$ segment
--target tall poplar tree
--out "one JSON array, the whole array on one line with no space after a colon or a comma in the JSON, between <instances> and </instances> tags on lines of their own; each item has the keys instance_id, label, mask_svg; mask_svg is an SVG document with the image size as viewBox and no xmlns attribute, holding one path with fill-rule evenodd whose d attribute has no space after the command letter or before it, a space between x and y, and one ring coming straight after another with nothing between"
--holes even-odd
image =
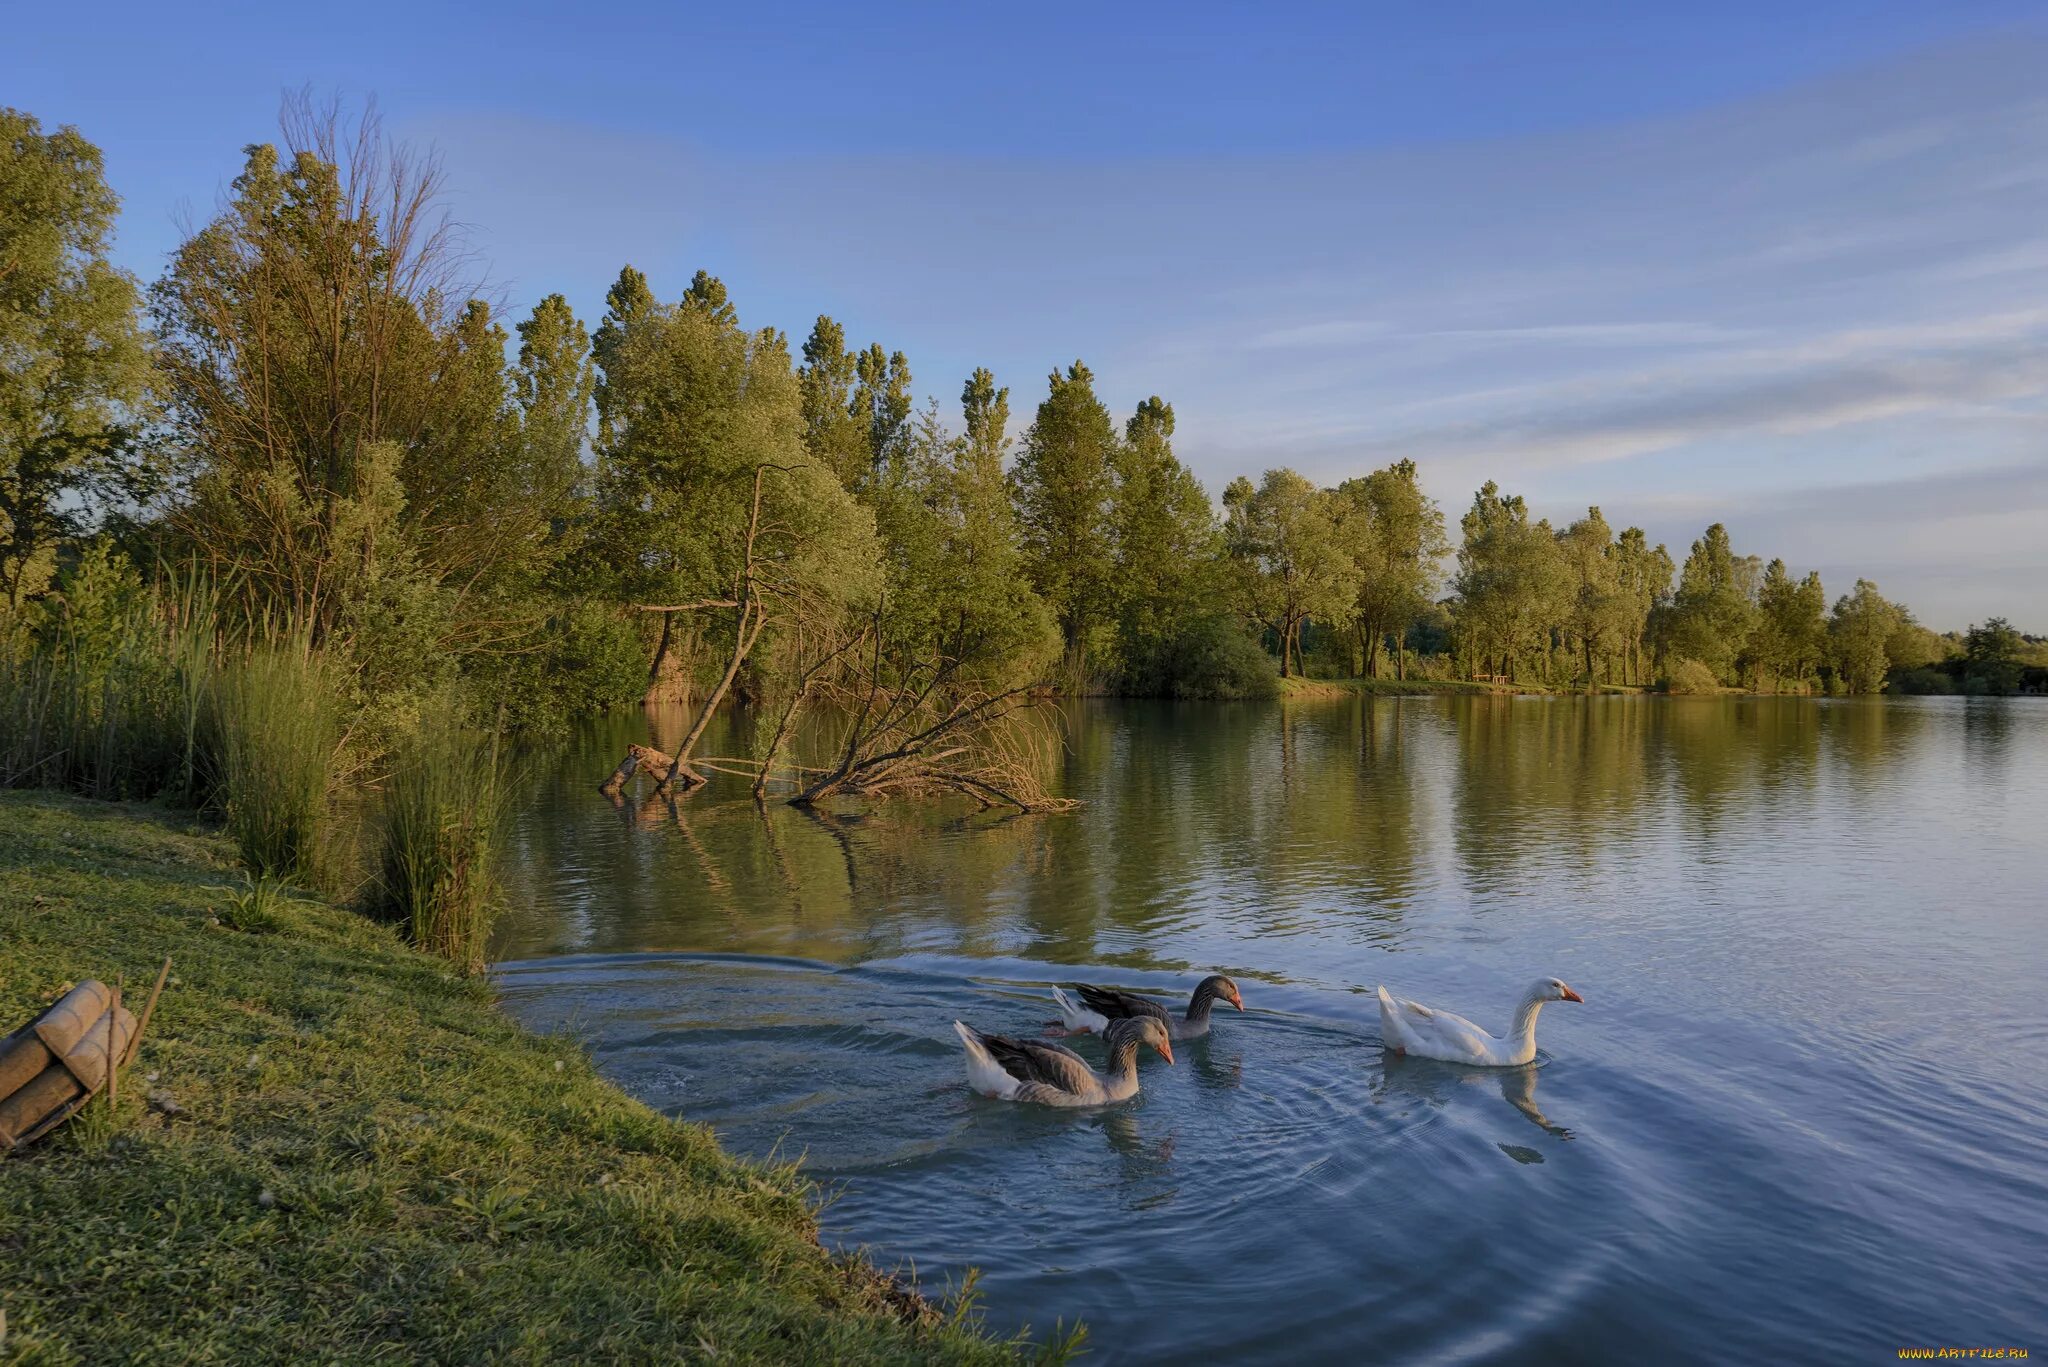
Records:
<instances>
[{"instance_id":1,"label":"tall poplar tree","mask_svg":"<svg viewBox=\"0 0 2048 1367\"><path fill-rule=\"evenodd\" d=\"M1115 608L1113 542L1110 515L1116 435L1109 413L1094 392L1092 371L1078 360L1065 371L1051 372L1047 397L1040 404L1011 478L1028 572L1059 623L1068 677L1076 683L1086 678L1088 649L1092 636L1108 622Z\"/></svg>"}]
</instances>

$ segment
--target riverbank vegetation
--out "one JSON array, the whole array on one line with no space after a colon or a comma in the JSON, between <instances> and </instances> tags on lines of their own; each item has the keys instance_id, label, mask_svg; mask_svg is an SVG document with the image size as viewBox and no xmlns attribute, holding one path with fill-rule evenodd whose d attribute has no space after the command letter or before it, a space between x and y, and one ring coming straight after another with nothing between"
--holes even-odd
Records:
<instances>
[{"instance_id":1,"label":"riverbank vegetation","mask_svg":"<svg viewBox=\"0 0 2048 1367\"><path fill-rule=\"evenodd\" d=\"M1977 646L1929 632L1866 581L1832 600L1815 576L1737 550L1726 527L1709 527L1681 559L1593 510L1558 526L1489 481L1451 528L1406 460L1322 487L1287 468L1230 481L1217 504L1176 455L1173 405L1154 396L1117 418L1081 361L1056 368L1019 433L1009 390L984 368L962 382L956 416L916 400L909 357L819 316L802 342L747 322L719 279L702 270L675 296L626 266L593 329L557 293L513 321L488 300L443 202L439 164L383 137L376 120L293 100L276 141L254 145L217 206L146 289L107 259L118 203L89 140L12 110L1 115L11 184L0 307L9 353L32 359L0 380L0 578L15 637L66 619L86 547L100 544L148 577L202 577L225 620L295 634L328 662L347 729L365 755L402 739L422 715L449 704L526 729L642 698L749 704L785 695L818 659L817 643L868 630L904 676L944 663L948 689L993 691L1035 683L1073 691L1224 697L1270 694L1278 676L1504 680L1552 687L1657 686L1690 660L1725 685L1765 691L1869 692L1893 686L2010 691L2043 650L1992 622Z\"/></svg>"},{"instance_id":2,"label":"riverbank vegetation","mask_svg":"<svg viewBox=\"0 0 2048 1367\"><path fill-rule=\"evenodd\" d=\"M85 974L146 984L168 953L174 975L114 1112L99 1103L6 1172L7 1198L0 1210L0 1296L10 1361L300 1361L314 1344L323 1359L468 1361L1013 1362L1017 1347L982 1338L965 1316L918 1300L859 1260L829 1255L817 1242L812 1193L791 1165L763 1168L728 1158L705 1127L667 1120L606 1084L575 1046L523 1033L495 1009L484 985L404 946L381 926L318 901L268 890L259 916L232 842L157 808L0 793L0 1019L25 1020Z\"/></svg>"},{"instance_id":3,"label":"riverbank vegetation","mask_svg":"<svg viewBox=\"0 0 2048 1367\"><path fill-rule=\"evenodd\" d=\"M0 111L0 150L11 191L0 211L0 345L21 361L0 374L0 679L14 724L0 743L0 781L211 804L227 818L255 871L332 888L333 833L319 828L341 794L386 789L423 738L481 724L512 735L637 700L683 701L695 710L671 788L704 781L695 746L721 706L788 716L815 700L849 702L844 754L873 760L975 701L1085 692L1220 698L1272 696L1281 678L1390 680L1401 686L2005 692L2043 685L2048 645L1997 620L1940 637L1865 580L1831 599L1816 575L1739 551L1725 526L1709 526L1681 559L1594 509L1558 526L1489 481L1452 525L1405 460L1323 486L1287 468L1234 479L1213 499L1175 453L1175 409L1158 396L1113 415L1082 361L1056 368L1025 420L986 368L961 383L957 415L916 400L909 357L819 316L802 342L750 322L709 271L668 295L633 267L621 269L593 328L553 294L513 321L488 299L443 205L440 167L343 111L291 100L278 139L247 148L241 172L147 288L108 259L118 202L86 137ZM986 737L944 747L949 768L861 770L866 790L960 788L1014 760ZM743 775L777 772L798 795L834 780L782 766L768 752L723 758ZM390 874L418 851L357 858ZM418 825L382 820L387 840Z\"/></svg>"}]
</instances>

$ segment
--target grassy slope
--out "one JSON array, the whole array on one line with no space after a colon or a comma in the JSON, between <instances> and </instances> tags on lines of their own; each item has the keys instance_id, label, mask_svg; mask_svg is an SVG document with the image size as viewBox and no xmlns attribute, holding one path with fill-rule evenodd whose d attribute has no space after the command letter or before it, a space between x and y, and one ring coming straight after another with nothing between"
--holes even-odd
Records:
<instances>
[{"instance_id":1,"label":"grassy slope","mask_svg":"<svg viewBox=\"0 0 2048 1367\"><path fill-rule=\"evenodd\" d=\"M0 1033L26 1019L70 980L121 974L138 997L167 952L175 973L113 1117L97 1106L23 1158L0 1159L0 1302L9 1332L0 1359L23 1361L531 1360L1008 1361L1012 1353L902 1296L874 1272L821 1251L798 1178L741 1164L720 1151L708 1129L669 1121L611 1088L572 1047L522 1033L492 1006L484 985L463 981L361 918L320 904L289 902L268 934L209 924L235 879L226 845L179 817L43 795L0 794ZM168 1120L141 1099L153 1084L187 1111Z\"/></svg>"}]
</instances>

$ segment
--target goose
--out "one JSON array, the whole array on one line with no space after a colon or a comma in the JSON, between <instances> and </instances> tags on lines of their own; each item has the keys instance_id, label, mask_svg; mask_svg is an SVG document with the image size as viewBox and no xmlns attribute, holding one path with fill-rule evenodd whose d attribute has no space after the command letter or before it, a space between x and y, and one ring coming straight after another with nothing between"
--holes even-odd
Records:
<instances>
[{"instance_id":1,"label":"goose","mask_svg":"<svg viewBox=\"0 0 2048 1367\"><path fill-rule=\"evenodd\" d=\"M1062 1046L984 1033L956 1020L953 1025L966 1050L968 1079L974 1090L992 1098L1065 1107L1090 1106L1125 1101L1139 1092L1136 1057L1140 1044L1148 1044L1172 1065L1174 1055L1164 1026L1154 1019L1116 1021L1103 1033L1108 1049L1108 1067L1098 1074L1081 1057Z\"/></svg>"},{"instance_id":2,"label":"goose","mask_svg":"<svg viewBox=\"0 0 2048 1367\"><path fill-rule=\"evenodd\" d=\"M1223 975L1210 975L1196 986L1184 1016L1175 1018L1163 1005L1149 998L1118 990L1086 985L1074 986L1082 1001L1079 1005L1062 990L1054 986L1053 994L1061 1012L1066 1034L1101 1032L1111 1020L1147 1017L1161 1021L1172 1039L1200 1038L1209 1034L1211 1010L1216 1000L1226 1000L1242 1013L1242 997L1234 981Z\"/></svg>"},{"instance_id":3,"label":"goose","mask_svg":"<svg viewBox=\"0 0 2048 1367\"><path fill-rule=\"evenodd\" d=\"M1465 1018L1390 995L1384 986L1377 987L1384 1050L1397 1056L1409 1054L1438 1061L1494 1067L1520 1066L1532 1062L1536 1051L1534 1032L1538 1014L1546 1001L1584 1002L1580 995L1557 978L1543 978L1532 984L1519 1005L1505 1038L1492 1035Z\"/></svg>"}]
</instances>

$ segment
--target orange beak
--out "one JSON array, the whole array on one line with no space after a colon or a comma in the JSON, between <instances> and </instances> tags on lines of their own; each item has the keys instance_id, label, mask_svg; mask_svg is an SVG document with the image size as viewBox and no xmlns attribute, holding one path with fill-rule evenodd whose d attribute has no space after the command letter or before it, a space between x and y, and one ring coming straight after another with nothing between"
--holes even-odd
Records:
<instances>
[{"instance_id":1,"label":"orange beak","mask_svg":"<svg viewBox=\"0 0 2048 1367\"><path fill-rule=\"evenodd\" d=\"M1578 993L1569 987L1564 987L1562 1000L1580 1003L1584 1003L1584 998Z\"/></svg>"},{"instance_id":2,"label":"orange beak","mask_svg":"<svg viewBox=\"0 0 2048 1367\"><path fill-rule=\"evenodd\" d=\"M1160 1051L1161 1055L1170 1066L1175 1062L1173 1053L1171 1049L1170 1043L1161 1045Z\"/></svg>"},{"instance_id":3,"label":"orange beak","mask_svg":"<svg viewBox=\"0 0 2048 1367\"><path fill-rule=\"evenodd\" d=\"M1233 1006L1241 1012L1245 1009L1240 994L1234 994L1231 999Z\"/></svg>"}]
</instances>

